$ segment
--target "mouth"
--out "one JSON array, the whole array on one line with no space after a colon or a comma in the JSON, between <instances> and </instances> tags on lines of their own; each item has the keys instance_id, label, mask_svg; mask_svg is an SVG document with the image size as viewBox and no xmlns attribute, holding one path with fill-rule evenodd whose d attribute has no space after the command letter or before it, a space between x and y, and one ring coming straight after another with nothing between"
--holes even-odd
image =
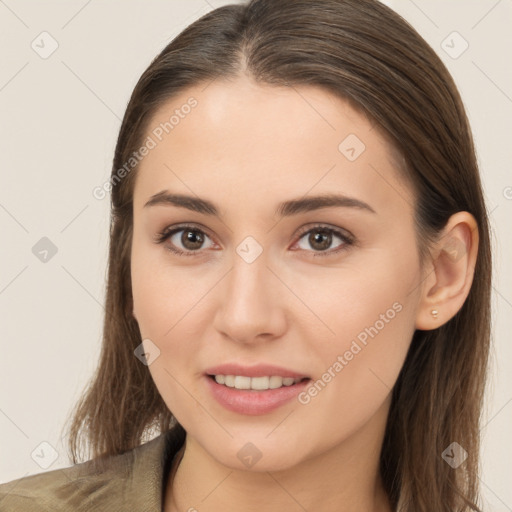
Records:
<instances>
[{"instance_id":1,"label":"mouth","mask_svg":"<svg viewBox=\"0 0 512 512\"><path fill-rule=\"evenodd\" d=\"M239 375L207 374L208 377L220 385L238 390L266 391L268 390L279 389L283 387L290 387L305 381L309 381L310 377L284 377L275 375L252 377Z\"/></svg>"},{"instance_id":2,"label":"mouth","mask_svg":"<svg viewBox=\"0 0 512 512\"><path fill-rule=\"evenodd\" d=\"M208 373L203 377L209 395L226 410L242 415L254 416L267 414L293 401L311 382L311 378L297 375L293 376L264 375L252 376L216 373L212 374Z\"/></svg>"}]
</instances>

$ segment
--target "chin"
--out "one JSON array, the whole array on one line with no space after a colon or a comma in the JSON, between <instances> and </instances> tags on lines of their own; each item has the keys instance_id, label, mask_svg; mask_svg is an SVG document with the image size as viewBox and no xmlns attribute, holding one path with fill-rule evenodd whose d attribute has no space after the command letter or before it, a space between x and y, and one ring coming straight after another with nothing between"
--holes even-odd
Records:
<instances>
[{"instance_id":1,"label":"chin","mask_svg":"<svg viewBox=\"0 0 512 512\"><path fill-rule=\"evenodd\" d=\"M300 446L297 440L292 439L288 436L287 443L277 433L267 436L270 431L266 430L257 436L251 435L234 436L224 443L220 443L217 438L215 443L211 445L208 441L203 447L219 463L233 470L240 471L249 471L257 473L282 471L299 464L306 456L296 449Z\"/></svg>"}]
</instances>

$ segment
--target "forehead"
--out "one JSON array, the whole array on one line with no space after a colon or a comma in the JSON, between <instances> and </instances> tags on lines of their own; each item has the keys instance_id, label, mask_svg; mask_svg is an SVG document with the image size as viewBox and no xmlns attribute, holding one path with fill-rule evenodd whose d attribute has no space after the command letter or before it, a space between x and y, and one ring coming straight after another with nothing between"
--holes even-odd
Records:
<instances>
[{"instance_id":1,"label":"forehead","mask_svg":"<svg viewBox=\"0 0 512 512\"><path fill-rule=\"evenodd\" d=\"M348 102L320 88L313 86L278 87L259 84L243 76L232 80L216 80L189 88L166 102L157 110L150 122L146 135L152 139L154 146L139 164L134 201L139 205L150 196L165 189L205 197L222 191L226 195L220 199L232 202L239 196L241 205L249 201L253 205L287 197L303 196L309 192L335 191L372 198L379 203L400 200L412 201L410 192L400 179L392 148L370 119L350 106Z\"/></svg>"}]
</instances>

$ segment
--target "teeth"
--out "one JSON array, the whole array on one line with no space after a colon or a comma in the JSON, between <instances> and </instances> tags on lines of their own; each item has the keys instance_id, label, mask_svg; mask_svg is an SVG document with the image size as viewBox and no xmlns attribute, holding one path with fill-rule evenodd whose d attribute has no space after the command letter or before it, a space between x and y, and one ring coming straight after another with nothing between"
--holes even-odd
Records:
<instances>
[{"instance_id":1,"label":"teeth","mask_svg":"<svg viewBox=\"0 0 512 512\"><path fill-rule=\"evenodd\" d=\"M261 390L276 389L285 386L290 386L301 381L301 378L285 378L278 376L249 377L245 376L223 375L215 375L215 380L218 384L222 384L234 388L242 390Z\"/></svg>"}]
</instances>

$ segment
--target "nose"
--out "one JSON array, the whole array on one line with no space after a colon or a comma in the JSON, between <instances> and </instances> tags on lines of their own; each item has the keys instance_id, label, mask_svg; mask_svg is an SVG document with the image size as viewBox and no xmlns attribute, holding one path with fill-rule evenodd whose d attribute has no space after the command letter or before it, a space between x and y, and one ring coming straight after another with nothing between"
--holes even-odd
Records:
<instances>
[{"instance_id":1,"label":"nose","mask_svg":"<svg viewBox=\"0 0 512 512\"><path fill-rule=\"evenodd\" d=\"M214 325L218 332L234 341L245 344L274 339L282 335L286 328L285 305L282 301L286 291L270 267L264 252L250 264L235 252L233 259L233 266L223 280L220 290L219 305L215 316Z\"/></svg>"}]
</instances>

